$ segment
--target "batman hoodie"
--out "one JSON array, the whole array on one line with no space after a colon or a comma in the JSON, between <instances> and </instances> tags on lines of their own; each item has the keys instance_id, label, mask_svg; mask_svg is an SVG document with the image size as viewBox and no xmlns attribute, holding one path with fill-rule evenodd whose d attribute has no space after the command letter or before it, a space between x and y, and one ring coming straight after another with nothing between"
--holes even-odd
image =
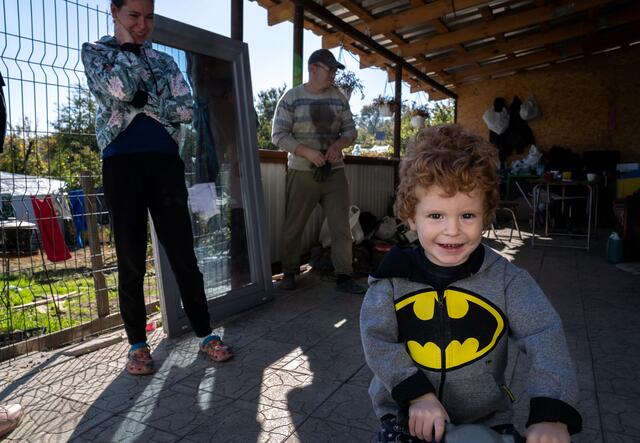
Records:
<instances>
[{"instance_id":1,"label":"batman hoodie","mask_svg":"<svg viewBox=\"0 0 640 443\"><path fill-rule=\"evenodd\" d=\"M429 392L437 394L454 424L483 423L491 426L513 422L511 403L513 398L505 382L505 374L508 358L508 337L525 352L530 365L527 380L527 389L530 399L530 411L527 425L545 421L566 423L571 434L581 431L581 417L574 407L578 399L578 392L575 369L568 351L560 317L532 277L486 246L480 245L464 264L454 268L455 275L443 277L448 270L429 262L421 246L406 248L393 247L380 266L369 278L369 289L363 301L360 318L362 342L367 363L374 375L369 390L376 415L381 418L387 415L406 416L410 401Z\"/></svg>"}]
</instances>

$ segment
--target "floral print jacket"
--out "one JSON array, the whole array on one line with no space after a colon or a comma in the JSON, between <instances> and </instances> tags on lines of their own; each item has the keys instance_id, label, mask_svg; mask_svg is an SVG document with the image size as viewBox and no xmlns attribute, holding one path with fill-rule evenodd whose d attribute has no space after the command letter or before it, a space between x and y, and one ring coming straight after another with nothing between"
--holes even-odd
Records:
<instances>
[{"instance_id":1,"label":"floral print jacket","mask_svg":"<svg viewBox=\"0 0 640 443\"><path fill-rule=\"evenodd\" d=\"M193 113L193 99L188 85L173 58L167 54L154 50L149 42L143 43L138 56L133 52L123 50L114 37L106 36L94 43L83 43L81 55L89 88L97 100L96 133L98 145L102 151L122 132L138 113L142 112L160 122L174 139L179 144L180 123L190 123ZM147 92L146 105L136 108L132 103L137 92Z\"/></svg>"}]
</instances>

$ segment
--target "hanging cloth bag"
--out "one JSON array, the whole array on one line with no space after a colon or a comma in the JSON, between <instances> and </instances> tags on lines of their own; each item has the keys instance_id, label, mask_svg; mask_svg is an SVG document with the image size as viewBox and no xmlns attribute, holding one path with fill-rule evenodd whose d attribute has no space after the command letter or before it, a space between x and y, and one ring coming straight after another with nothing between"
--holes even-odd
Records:
<instances>
[{"instance_id":1,"label":"hanging cloth bag","mask_svg":"<svg viewBox=\"0 0 640 443\"><path fill-rule=\"evenodd\" d=\"M361 243L364 239L364 233L359 222L360 210L357 206L351 205L349 209L349 222L353 241L356 245ZM328 248L331 244L331 238L327 219L325 218L322 224L319 236L319 240L323 248Z\"/></svg>"},{"instance_id":2,"label":"hanging cloth bag","mask_svg":"<svg viewBox=\"0 0 640 443\"><path fill-rule=\"evenodd\" d=\"M505 107L500 111L495 111L493 106L487 110L483 115L483 120L489 129L499 135L505 132L509 126L510 120L509 110Z\"/></svg>"},{"instance_id":3,"label":"hanging cloth bag","mask_svg":"<svg viewBox=\"0 0 640 443\"><path fill-rule=\"evenodd\" d=\"M523 120L528 121L535 119L541 116L541 113L537 101L533 95L531 95L522 104L519 112L520 116Z\"/></svg>"}]
</instances>

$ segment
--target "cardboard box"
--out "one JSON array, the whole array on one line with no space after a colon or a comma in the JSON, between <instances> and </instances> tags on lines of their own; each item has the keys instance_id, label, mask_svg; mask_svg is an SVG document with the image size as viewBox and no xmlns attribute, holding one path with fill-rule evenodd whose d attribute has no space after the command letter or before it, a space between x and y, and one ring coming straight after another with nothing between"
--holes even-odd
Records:
<instances>
[{"instance_id":1,"label":"cardboard box","mask_svg":"<svg viewBox=\"0 0 640 443\"><path fill-rule=\"evenodd\" d=\"M617 179L617 198L624 198L631 195L635 192L640 189L640 170L636 170L638 171L629 172L623 175Z\"/></svg>"}]
</instances>

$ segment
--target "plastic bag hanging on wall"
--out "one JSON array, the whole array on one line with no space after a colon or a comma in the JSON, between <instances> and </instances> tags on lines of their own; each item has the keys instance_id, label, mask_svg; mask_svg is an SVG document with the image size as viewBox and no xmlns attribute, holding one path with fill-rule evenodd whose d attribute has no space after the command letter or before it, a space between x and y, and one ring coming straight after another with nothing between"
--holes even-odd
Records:
<instances>
[{"instance_id":1,"label":"plastic bag hanging on wall","mask_svg":"<svg viewBox=\"0 0 640 443\"><path fill-rule=\"evenodd\" d=\"M530 95L522 104L520 108L519 115L523 120L528 121L535 119L541 116L541 113L537 101L533 95Z\"/></svg>"},{"instance_id":2,"label":"plastic bag hanging on wall","mask_svg":"<svg viewBox=\"0 0 640 443\"><path fill-rule=\"evenodd\" d=\"M483 120L489 129L499 135L505 132L509 126L510 120L509 110L505 107L500 111L495 111L493 107L490 107L483 115Z\"/></svg>"}]
</instances>

